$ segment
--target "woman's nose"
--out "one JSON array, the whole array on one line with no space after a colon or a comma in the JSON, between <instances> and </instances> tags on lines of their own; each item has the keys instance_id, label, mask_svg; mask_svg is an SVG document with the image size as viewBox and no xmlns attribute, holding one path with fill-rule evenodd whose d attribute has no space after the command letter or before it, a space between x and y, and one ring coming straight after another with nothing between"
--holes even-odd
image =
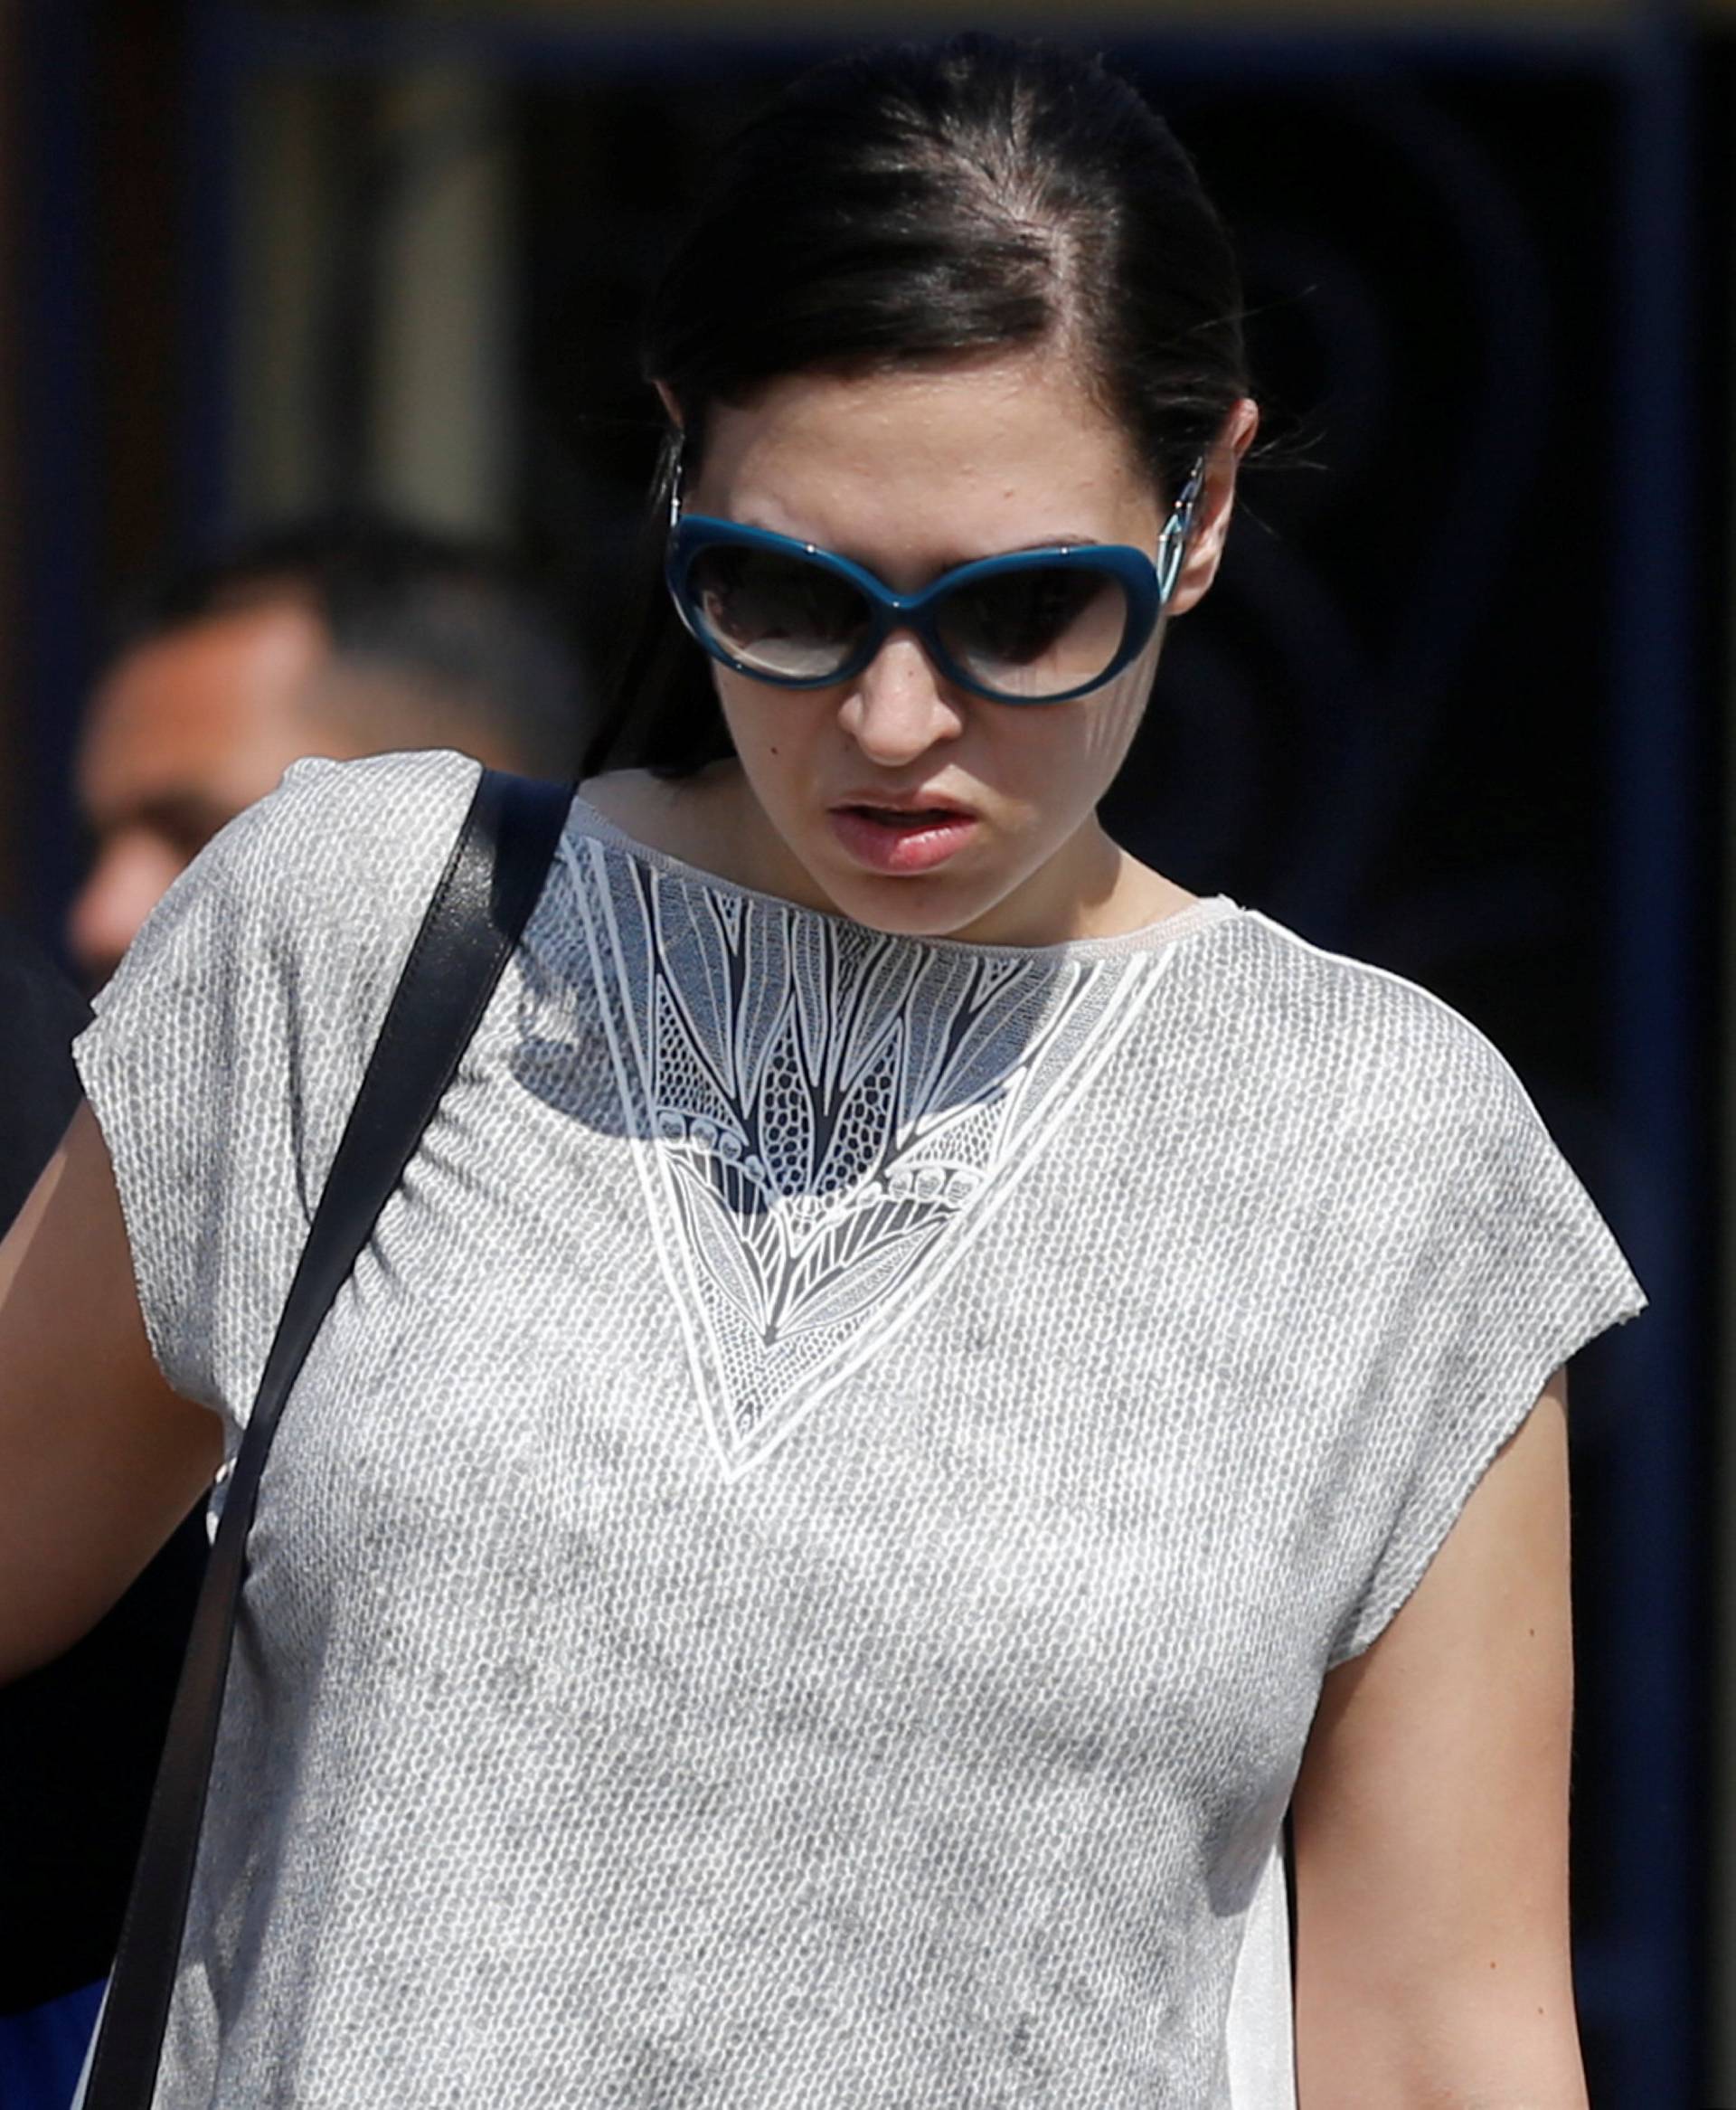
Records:
<instances>
[{"instance_id":1,"label":"woman's nose","mask_svg":"<svg viewBox=\"0 0 1736 2110\"><path fill-rule=\"evenodd\" d=\"M886 639L876 657L852 683L840 708L840 724L869 760L884 768L908 763L939 743L956 738L964 727L960 707L947 695L934 667L914 636L896 633Z\"/></svg>"}]
</instances>

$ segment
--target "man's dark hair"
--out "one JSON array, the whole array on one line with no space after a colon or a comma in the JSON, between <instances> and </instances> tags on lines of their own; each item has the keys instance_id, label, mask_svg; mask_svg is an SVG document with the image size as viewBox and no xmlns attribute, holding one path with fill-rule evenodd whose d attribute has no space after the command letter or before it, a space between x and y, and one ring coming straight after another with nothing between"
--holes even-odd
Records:
<instances>
[{"instance_id":1,"label":"man's dark hair","mask_svg":"<svg viewBox=\"0 0 1736 2110\"><path fill-rule=\"evenodd\" d=\"M358 676L354 707L366 713L369 695L383 695L460 745L464 728L487 727L522 771L561 780L573 774L588 733L586 687L574 648L548 607L505 555L486 545L375 515L345 512L274 527L238 543L215 559L165 578L138 595L122 613L117 654L206 618L283 600L304 601L328 634L335 667Z\"/></svg>"}]
</instances>

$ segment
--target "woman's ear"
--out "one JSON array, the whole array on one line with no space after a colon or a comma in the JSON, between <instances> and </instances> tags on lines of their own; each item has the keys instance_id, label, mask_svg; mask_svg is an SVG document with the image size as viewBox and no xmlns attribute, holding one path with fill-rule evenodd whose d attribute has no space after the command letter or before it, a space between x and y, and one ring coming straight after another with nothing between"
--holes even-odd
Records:
<instances>
[{"instance_id":1,"label":"woman's ear","mask_svg":"<svg viewBox=\"0 0 1736 2110\"><path fill-rule=\"evenodd\" d=\"M1250 398L1239 399L1206 456L1205 478L1185 555L1166 613L1176 616L1196 605L1212 585L1221 563L1233 506L1238 468L1257 432L1260 420L1259 407Z\"/></svg>"},{"instance_id":2,"label":"woman's ear","mask_svg":"<svg viewBox=\"0 0 1736 2110\"><path fill-rule=\"evenodd\" d=\"M668 384L661 380L656 380L653 384L672 426L679 432L684 430L684 421L678 401Z\"/></svg>"}]
</instances>

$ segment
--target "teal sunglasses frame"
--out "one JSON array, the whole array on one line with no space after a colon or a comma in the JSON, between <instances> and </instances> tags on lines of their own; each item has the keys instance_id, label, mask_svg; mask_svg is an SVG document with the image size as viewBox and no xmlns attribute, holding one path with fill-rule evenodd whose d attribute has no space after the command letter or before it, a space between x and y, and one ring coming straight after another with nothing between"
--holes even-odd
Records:
<instances>
[{"instance_id":1,"label":"teal sunglasses frame","mask_svg":"<svg viewBox=\"0 0 1736 2110\"><path fill-rule=\"evenodd\" d=\"M665 577L680 620L697 644L714 659L753 680L797 690L828 687L865 669L894 630L906 629L918 639L933 664L953 683L977 696L1016 706L1062 703L1090 694L1113 679L1144 650L1175 587L1204 479L1204 458L1195 463L1161 530L1156 558L1129 544L1070 544L1007 553L973 561L943 572L916 595L897 594L864 567L810 543L721 518L681 513L678 485L673 496ZM938 611L953 592L988 578L1057 566L1107 574L1122 588L1127 613L1122 639L1109 663L1089 681L1053 694L1014 694L986 685L952 655L940 634ZM781 554L819 569L847 583L862 596L868 616L861 641L835 668L819 676L783 676L754 666L733 654L705 625L691 584L693 565L704 551L732 547Z\"/></svg>"}]
</instances>

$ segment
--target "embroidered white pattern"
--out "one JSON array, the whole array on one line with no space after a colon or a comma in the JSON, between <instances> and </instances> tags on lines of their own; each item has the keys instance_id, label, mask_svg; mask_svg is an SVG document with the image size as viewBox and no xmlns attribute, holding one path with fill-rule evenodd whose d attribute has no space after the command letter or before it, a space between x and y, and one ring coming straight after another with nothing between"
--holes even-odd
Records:
<instances>
[{"instance_id":1,"label":"embroidered white pattern","mask_svg":"<svg viewBox=\"0 0 1736 2110\"><path fill-rule=\"evenodd\" d=\"M587 934L629 1131L648 1147L639 1152L659 1254L684 1325L691 1367L719 1458L731 1478L760 1461L931 1292L1130 1024L1169 956L1161 951L1116 960L924 944L661 871L593 841L561 846Z\"/></svg>"}]
</instances>

